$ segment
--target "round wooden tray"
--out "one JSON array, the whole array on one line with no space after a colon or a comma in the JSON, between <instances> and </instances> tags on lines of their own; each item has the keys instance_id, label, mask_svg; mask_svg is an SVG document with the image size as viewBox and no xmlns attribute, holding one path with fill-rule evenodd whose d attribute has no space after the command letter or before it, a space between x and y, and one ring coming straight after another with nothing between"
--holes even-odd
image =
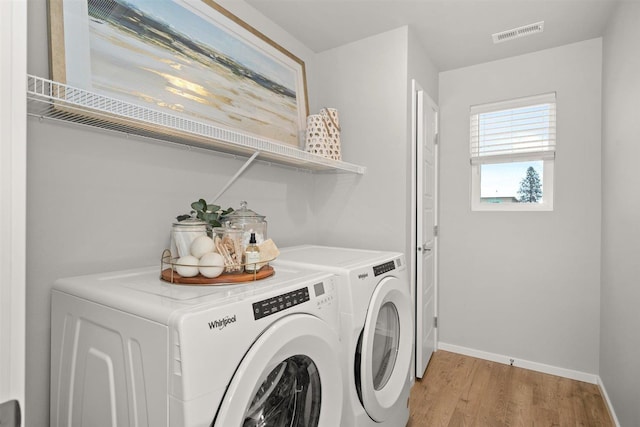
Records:
<instances>
[{"instance_id":1,"label":"round wooden tray","mask_svg":"<svg viewBox=\"0 0 640 427\"><path fill-rule=\"evenodd\" d=\"M161 279L170 283L186 285L213 285L236 284L242 284L266 278L272 276L276 271L270 266L268 265L263 267L255 273L246 273L248 272L234 274L232 273L224 273L217 277L213 278L208 278L199 274L193 277L183 277L169 267L161 271Z\"/></svg>"}]
</instances>

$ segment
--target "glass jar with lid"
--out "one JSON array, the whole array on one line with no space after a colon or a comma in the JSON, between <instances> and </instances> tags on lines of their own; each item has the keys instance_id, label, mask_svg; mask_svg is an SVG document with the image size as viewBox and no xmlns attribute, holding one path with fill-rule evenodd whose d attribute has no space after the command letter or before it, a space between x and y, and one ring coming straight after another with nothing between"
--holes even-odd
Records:
<instances>
[{"instance_id":1,"label":"glass jar with lid","mask_svg":"<svg viewBox=\"0 0 640 427\"><path fill-rule=\"evenodd\" d=\"M243 257L245 245L242 243L243 235L243 230L226 227L216 227L213 228L216 251L223 257L225 266L224 273L242 273L244 270Z\"/></svg>"},{"instance_id":2,"label":"glass jar with lid","mask_svg":"<svg viewBox=\"0 0 640 427\"><path fill-rule=\"evenodd\" d=\"M265 216L258 214L252 210L248 209L246 201L242 201L240 208L227 215L222 218L223 223L230 228L239 229L243 230L242 243L244 247L248 247L251 236L251 233L255 233L256 244L260 244L267 239L267 223L265 220Z\"/></svg>"},{"instance_id":3,"label":"glass jar with lid","mask_svg":"<svg viewBox=\"0 0 640 427\"><path fill-rule=\"evenodd\" d=\"M176 259L181 257L191 255L190 250L192 242L198 237L203 236L210 235L211 233L209 225L205 222L195 218L189 218L181 221L173 222L171 230L171 257Z\"/></svg>"}]
</instances>

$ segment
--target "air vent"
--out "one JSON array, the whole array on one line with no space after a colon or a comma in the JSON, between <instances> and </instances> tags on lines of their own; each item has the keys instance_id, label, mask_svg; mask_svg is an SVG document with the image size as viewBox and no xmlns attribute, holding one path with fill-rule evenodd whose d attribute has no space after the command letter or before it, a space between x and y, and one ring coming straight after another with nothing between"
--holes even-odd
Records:
<instances>
[{"instance_id":1,"label":"air vent","mask_svg":"<svg viewBox=\"0 0 640 427\"><path fill-rule=\"evenodd\" d=\"M540 22L532 24L497 33L492 34L494 44L515 39L518 38L531 35L537 33L543 32L544 28L544 21L540 21Z\"/></svg>"}]
</instances>

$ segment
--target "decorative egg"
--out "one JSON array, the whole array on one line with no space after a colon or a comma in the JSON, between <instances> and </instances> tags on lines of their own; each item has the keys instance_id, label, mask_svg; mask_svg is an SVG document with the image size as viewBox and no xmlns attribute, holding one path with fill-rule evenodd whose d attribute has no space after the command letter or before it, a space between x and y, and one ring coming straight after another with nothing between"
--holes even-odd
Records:
<instances>
[{"instance_id":1,"label":"decorative egg","mask_svg":"<svg viewBox=\"0 0 640 427\"><path fill-rule=\"evenodd\" d=\"M215 252L215 245L213 239L206 235L202 235L194 239L190 247L190 254L199 259L206 253Z\"/></svg>"},{"instance_id":2,"label":"decorative egg","mask_svg":"<svg viewBox=\"0 0 640 427\"><path fill-rule=\"evenodd\" d=\"M183 277L193 277L197 275L199 271L198 266L199 261L196 257L189 255L179 258L175 267L178 274Z\"/></svg>"},{"instance_id":3,"label":"decorative egg","mask_svg":"<svg viewBox=\"0 0 640 427\"><path fill-rule=\"evenodd\" d=\"M199 262L199 270L202 275L208 278L214 278L218 276L223 272L225 264L223 256L218 253L214 252L210 252L203 255Z\"/></svg>"}]
</instances>

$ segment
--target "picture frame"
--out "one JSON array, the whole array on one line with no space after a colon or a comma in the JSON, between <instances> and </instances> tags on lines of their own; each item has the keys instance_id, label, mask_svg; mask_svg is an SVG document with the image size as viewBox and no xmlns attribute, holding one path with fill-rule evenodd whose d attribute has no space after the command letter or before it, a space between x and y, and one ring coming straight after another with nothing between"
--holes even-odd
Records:
<instances>
[{"instance_id":1,"label":"picture frame","mask_svg":"<svg viewBox=\"0 0 640 427\"><path fill-rule=\"evenodd\" d=\"M305 64L302 60L212 0L49 0L50 68L52 80L95 93L203 123L300 148L309 109L308 104Z\"/></svg>"}]
</instances>

